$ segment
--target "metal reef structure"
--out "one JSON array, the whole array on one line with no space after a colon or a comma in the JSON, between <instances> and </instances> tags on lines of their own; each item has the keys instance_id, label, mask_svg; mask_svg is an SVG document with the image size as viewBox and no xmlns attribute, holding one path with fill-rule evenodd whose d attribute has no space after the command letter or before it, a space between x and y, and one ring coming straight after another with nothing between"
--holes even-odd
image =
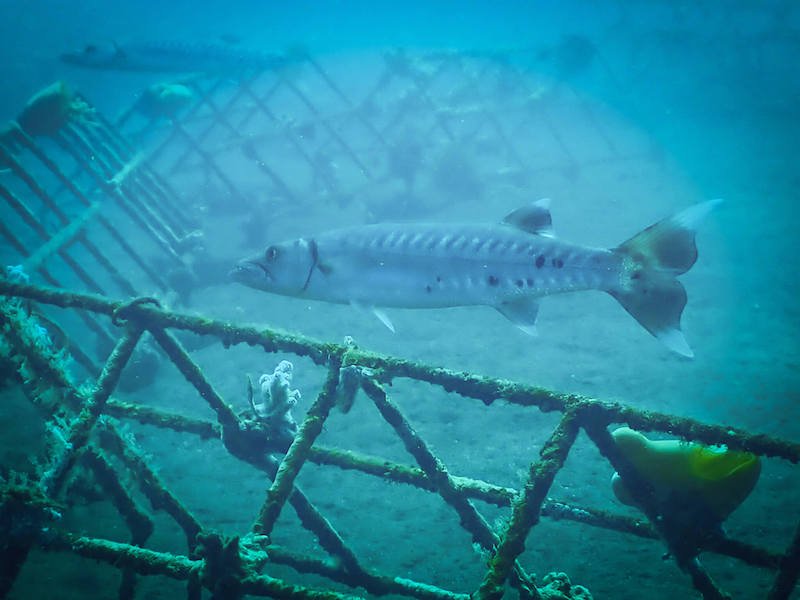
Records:
<instances>
[{"instance_id":1,"label":"metal reef structure","mask_svg":"<svg viewBox=\"0 0 800 600\"><path fill-rule=\"evenodd\" d=\"M588 163L560 137L557 125L535 107L539 93L506 58L444 53L417 59L398 52L385 55L374 87L356 103L313 57L297 51L285 69L247 75L231 88L229 82L200 77L179 83L192 91L179 113L143 115L135 105L113 124L79 95L58 84L40 93L0 137L2 217L0 231L10 268L0 280L0 372L7 386L19 386L40 414L52 438L33 474L8 476L0 489L0 596L8 595L35 547L103 562L120 572L118 598L135 598L142 577L162 576L185 582L187 598L198 599L209 589L214 597L339 598L363 593L433 599L498 598L512 590L523 599L562 597L528 571L519 559L526 546L546 543L535 534L541 519L560 519L639 538L659 539L705 599L727 598L700 561L701 552L723 555L775 574L767 599L789 598L800 574L800 523L787 547L778 551L727 537L721 529L689 535L682 519L658 503L612 441L608 428L615 423L795 463L800 459L799 444L735 429L635 409L610 402L435 367L269 329L260 329L166 310L143 290L171 291L180 280L164 274L189 272L198 220L183 207L172 182L182 174L202 172L243 202L248 193L226 174L226 161L243 156L267 185L269 197L303 203L297 183L284 175L274 150L291 147L294 161L305 164L306 184L319 187L327 198L353 198L381 183L380 170L366 158L377 151L390 157L400 142L393 136L407 120L426 129L428 138L460 143L486 131L526 177L538 166L526 163L498 117L482 103L488 80L503 88L516 124L542 119L564 153L557 162L537 168L557 169L567 177ZM330 469L350 470L440 496L457 513L460 525L488 558L482 582L476 590L452 590L368 568L344 536L297 485L298 474L309 462ZM560 416L542 450L530 463L524 486L514 489L452 474L389 396L388 386L401 379L412 380L500 410L506 403ZM219 439L230 455L262 471L268 488L250 529L230 538L211 531L163 481L152 461L123 432L125 421L135 421L202 439ZM230 407L179 339L182 331L213 338L227 348L238 344L308 358L326 371L325 380L289 448L276 448L268 430ZM614 469L630 481L647 519L632 518L547 497L580 432L584 432ZM145 339L150 337L217 417L212 423L113 397L122 377ZM358 393L369 399L416 462L410 465L316 443L335 404ZM69 478L79 468L87 471L124 520L130 537L127 543L87 536L60 525L60 501ZM270 542L280 514L290 508L327 554L326 560L304 555ZM159 521L156 516L169 518L185 535L185 552L176 555L147 548ZM274 563L329 581L345 592L294 584L267 574ZM510 520L500 530L487 522L473 501L511 508ZM577 69L593 53L574 39L564 51L562 68ZM131 139L154 128L164 133L144 157ZM630 159L600 130L608 161ZM327 92L327 104L305 92L309 76ZM453 76L460 82L456 95L451 81L446 105L436 83ZM82 386L66 358L72 358L91 383ZM280 116L286 105L304 107L300 118ZM359 144L342 129L342 123L361 131ZM97 347L87 350L84 331L93 332ZM414 173L395 174L411 186ZM338 174L330 169L332 155L338 160ZM403 90L388 94L398 81Z\"/></svg>"}]
</instances>

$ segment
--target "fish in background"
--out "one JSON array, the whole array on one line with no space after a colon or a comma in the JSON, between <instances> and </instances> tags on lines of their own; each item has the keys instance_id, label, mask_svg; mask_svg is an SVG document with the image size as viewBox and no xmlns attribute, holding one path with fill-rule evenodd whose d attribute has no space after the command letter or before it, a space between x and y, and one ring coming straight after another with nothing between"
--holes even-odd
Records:
<instances>
[{"instance_id":1,"label":"fish in background","mask_svg":"<svg viewBox=\"0 0 800 600\"><path fill-rule=\"evenodd\" d=\"M500 224L377 224L332 231L268 246L264 251L240 261L230 273L233 279L250 287L282 295L370 308L389 329L395 330L382 308L433 308L478 305L492 306L527 334L533 335L541 296L584 290L600 290L609 293L648 331L672 351L686 357L694 356L681 330L680 319L688 297L677 276L691 269L697 258L695 235L697 223L721 201L713 200L695 205L647 228L615 248L600 249L564 242L554 236L548 200L542 200L509 213Z\"/></svg>"},{"instance_id":2,"label":"fish in background","mask_svg":"<svg viewBox=\"0 0 800 600\"><path fill-rule=\"evenodd\" d=\"M60 57L63 62L85 68L140 72L175 73L218 73L225 74L242 71L259 71L279 68L286 65L289 59L281 55L243 50L230 45L175 42L161 42L91 44L80 50L62 53Z\"/></svg>"}]
</instances>

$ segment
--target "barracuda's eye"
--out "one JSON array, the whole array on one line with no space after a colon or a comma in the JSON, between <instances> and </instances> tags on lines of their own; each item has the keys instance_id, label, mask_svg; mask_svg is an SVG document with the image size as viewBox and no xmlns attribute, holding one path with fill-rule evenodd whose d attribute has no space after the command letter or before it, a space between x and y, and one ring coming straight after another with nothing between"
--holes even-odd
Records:
<instances>
[{"instance_id":1,"label":"barracuda's eye","mask_svg":"<svg viewBox=\"0 0 800 600\"><path fill-rule=\"evenodd\" d=\"M278 248L275 246L271 246L266 249L265 254L265 258L267 262L274 262L278 256L279 252Z\"/></svg>"}]
</instances>

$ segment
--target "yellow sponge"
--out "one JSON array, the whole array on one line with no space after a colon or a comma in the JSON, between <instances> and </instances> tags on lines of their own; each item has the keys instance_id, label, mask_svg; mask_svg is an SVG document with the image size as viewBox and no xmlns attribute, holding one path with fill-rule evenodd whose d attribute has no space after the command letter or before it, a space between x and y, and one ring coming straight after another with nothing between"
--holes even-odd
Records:
<instances>
[{"instance_id":1,"label":"yellow sponge","mask_svg":"<svg viewBox=\"0 0 800 600\"><path fill-rule=\"evenodd\" d=\"M627 427L623 427L613 431L612 436L623 455L630 461L641 477L651 484L658 498L664 500L670 497L695 498L722 521L742 503L753 489L759 477L761 468L759 457L751 453L729 450L723 446L709 446L677 440L650 440L642 434ZM612 482L613 491L619 500L625 504L636 505L620 476L615 473Z\"/></svg>"}]
</instances>

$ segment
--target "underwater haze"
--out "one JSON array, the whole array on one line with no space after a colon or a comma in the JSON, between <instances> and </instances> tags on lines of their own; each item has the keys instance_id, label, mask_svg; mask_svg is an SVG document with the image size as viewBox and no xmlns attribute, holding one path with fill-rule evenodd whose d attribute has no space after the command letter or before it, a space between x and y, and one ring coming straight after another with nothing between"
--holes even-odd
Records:
<instances>
[{"instance_id":1,"label":"underwater haze","mask_svg":"<svg viewBox=\"0 0 800 600\"><path fill-rule=\"evenodd\" d=\"M24 129L88 197L86 206L64 196L66 187L39 165L31 171L71 220L93 203L146 192L133 184L141 166L159 174L186 236L173 248L119 208L101 213L166 284L159 288L107 232L91 239L140 296L155 296L167 310L284 331L430 365L511 381L785 440L793 449L800 440L800 60L800 4L790 0L410 2L102 1L0 0L0 120L16 120L33 95L55 82L71 99L68 117L90 132L114 124L134 158L98 181L85 175L103 159L74 136ZM319 461L302 466L295 482L368 570L437 587L425 597L465 597L482 583L490 553L462 527L464 518L438 495ZM399 376L385 390L450 474L520 490L559 416L491 397L485 403ZM543 518L528 538L518 563L541 585L548 573L567 573L561 598L703 598L660 540L589 526L579 518ZM271 484L264 471L228 453L217 432L201 437L120 417L120 430L205 529L232 536L248 533ZM310 358L186 335L189 354L234 412L278 429L280 460L323 386L327 373ZM800 513L800 472L784 459L763 457L746 485L727 482L699 495L725 505L707 528L779 553L793 541ZM8 591L8 598L186 598L186 582L161 575L141 576L40 544L31 549ZM2 195L0 261L30 283L96 293L70 265L78 262L114 300L131 298L90 251L76 245L41 269L23 269L47 244ZM39 477L52 446L50 421L26 397L30 387L3 356L0 374L0 473L5 481ZM219 418L147 333L137 372L130 364L112 398L208 423ZM611 485L614 470L582 431L546 499L639 520L645 516ZM364 392L357 393L351 410L332 409L317 444L380 458L417 468L416 461ZM108 486L100 484L86 460L59 493L59 528L129 544L132 536ZM715 583L734 598L763 598L773 584L775 561L755 568L726 553L699 556ZM306 529L291 497L273 531L275 549L324 561L331 545ZM100 366L114 347L86 328L78 312L44 307L42 317L83 351ZM188 554L181 529L140 490L130 495L143 512L153 511L154 534L140 545L158 552ZM267 560L261 572L295 585L372 598L376 590L329 578ZM19 182L6 151L24 166L33 152L0 140L0 185L37 207L41 197ZM470 502L499 537L513 514L509 507L474 498ZM45 205L31 212L51 238L64 226ZM658 493L666 467L643 459L642 468ZM77 386L98 374L76 359L67 367ZM257 402L281 392L284 403L276 409ZM675 479L695 485L701 474L683 472ZM228 274L250 256L249 274ZM400 275L379 279L387 261ZM531 255L522 272L512 253ZM691 447L705 458L725 450ZM122 453L108 467L124 473ZM653 440L678 438L645 430ZM219 587L214 597L240 597Z\"/></svg>"}]
</instances>

